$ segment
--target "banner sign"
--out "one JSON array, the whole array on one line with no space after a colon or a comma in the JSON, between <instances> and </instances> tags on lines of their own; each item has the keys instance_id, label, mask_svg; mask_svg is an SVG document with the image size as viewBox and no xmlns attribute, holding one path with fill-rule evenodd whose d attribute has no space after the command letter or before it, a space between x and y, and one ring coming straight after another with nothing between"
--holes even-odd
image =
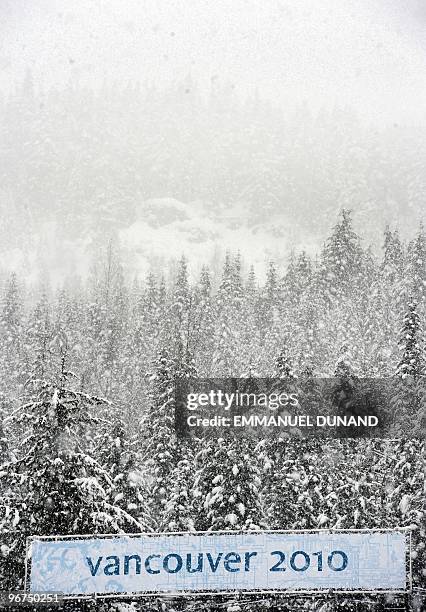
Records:
<instances>
[{"instance_id":1,"label":"banner sign","mask_svg":"<svg viewBox=\"0 0 426 612\"><path fill-rule=\"evenodd\" d=\"M404 531L383 531L249 532L229 532L68 537L62 539L32 538L29 553L31 561L30 592L58 592L72 596L115 593L182 593L186 592L273 591L280 592L336 590L351 591L403 591L407 588L406 535Z\"/></svg>"}]
</instances>

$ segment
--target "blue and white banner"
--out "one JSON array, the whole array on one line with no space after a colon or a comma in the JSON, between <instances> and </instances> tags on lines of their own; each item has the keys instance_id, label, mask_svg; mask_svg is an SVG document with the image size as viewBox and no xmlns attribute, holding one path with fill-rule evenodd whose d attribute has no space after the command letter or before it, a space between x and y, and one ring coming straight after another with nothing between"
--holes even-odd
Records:
<instances>
[{"instance_id":1,"label":"blue and white banner","mask_svg":"<svg viewBox=\"0 0 426 612\"><path fill-rule=\"evenodd\" d=\"M200 533L81 537L58 539L32 538L30 551L31 561L30 592L60 592L67 595L122 593L160 593L248 591L318 591L332 589L351 591L402 591L407 588L406 549L406 534L402 531L302 532Z\"/></svg>"}]
</instances>

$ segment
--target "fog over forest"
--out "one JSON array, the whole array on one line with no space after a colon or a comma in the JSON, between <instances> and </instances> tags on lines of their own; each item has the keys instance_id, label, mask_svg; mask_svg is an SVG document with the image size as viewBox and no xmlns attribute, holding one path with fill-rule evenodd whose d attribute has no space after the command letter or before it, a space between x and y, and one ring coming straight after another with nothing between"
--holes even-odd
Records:
<instances>
[{"instance_id":1,"label":"fog over forest","mask_svg":"<svg viewBox=\"0 0 426 612\"><path fill-rule=\"evenodd\" d=\"M56 285L66 273L86 275L94 256L110 237L121 245L124 267L130 277L143 277L150 267L166 267L170 258L190 257L198 274L201 264L222 259L225 249L239 250L262 273L269 258L285 265L292 250L317 253L341 208L353 209L354 227L377 254L385 225L398 226L404 238L410 238L421 220L426 194L426 129L423 112L426 90L423 40L424 12L420 2L345 3L273 2L219 3L204 9L193 3L172 2L167 11L153 2L127 3L126 13L112 4L75 2L71 4L3 2L3 43L0 54L1 106L0 188L2 269L6 272L15 270L32 283L47 277Z\"/></svg>"}]
</instances>

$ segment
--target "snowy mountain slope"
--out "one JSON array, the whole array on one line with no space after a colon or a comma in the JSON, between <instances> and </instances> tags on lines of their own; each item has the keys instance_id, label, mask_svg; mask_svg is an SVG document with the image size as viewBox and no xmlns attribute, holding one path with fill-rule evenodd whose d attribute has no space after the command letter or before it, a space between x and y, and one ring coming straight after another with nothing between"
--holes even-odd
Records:
<instances>
[{"instance_id":1,"label":"snowy mountain slope","mask_svg":"<svg viewBox=\"0 0 426 612\"><path fill-rule=\"evenodd\" d=\"M130 258L132 252L136 258L135 268L146 269L149 261L153 258L165 261L170 258L177 258L184 254L200 264L210 262L218 252L222 253L228 249L234 252L240 251L243 258L262 268L268 259L273 258L279 261L286 258L291 249L297 248L297 228L282 217L277 216L274 220L267 219L264 223L250 226L248 216L244 214L242 207L228 209L224 215L213 214L200 202L184 203L172 198L150 199L140 204L136 210L137 220L119 233L120 242Z\"/></svg>"}]
</instances>

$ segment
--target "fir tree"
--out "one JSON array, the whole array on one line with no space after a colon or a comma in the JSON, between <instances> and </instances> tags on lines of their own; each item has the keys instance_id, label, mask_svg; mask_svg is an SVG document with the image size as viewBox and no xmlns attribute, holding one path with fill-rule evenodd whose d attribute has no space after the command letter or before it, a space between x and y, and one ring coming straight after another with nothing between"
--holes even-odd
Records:
<instances>
[{"instance_id":1,"label":"fir tree","mask_svg":"<svg viewBox=\"0 0 426 612\"><path fill-rule=\"evenodd\" d=\"M159 290L156 277L152 272L148 272L145 283L137 302L137 315L134 324L134 336L136 343L137 352L139 353L139 360L147 360L155 354L155 348L158 342L158 337L160 329L159 300Z\"/></svg>"},{"instance_id":2,"label":"fir tree","mask_svg":"<svg viewBox=\"0 0 426 612\"><path fill-rule=\"evenodd\" d=\"M238 272L236 273L228 252L225 259L221 283L216 297L217 319L213 359L214 376L231 376L234 372L238 371L237 362L237 345L238 331L237 318L240 290L238 285L239 279Z\"/></svg>"},{"instance_id":3,"label":"fir tree","mask_svg":"<svg viewBox=\"0 0 426 612\"><path fill-rule=\"evenodd\" d=\"M401 332L400 345L402 356L396 368L397 381L392 387L393 394L390 401L392 422L394 431L399 435L404 432L416 431L422 436L426 423L426 391L425 360L422 330L416 304L412 299L408 305L408 310L405 315Z\"/></svg>"},{"instance_id":4,"label":"fir tree","mask_svg":"<svg viewBox=\"0 0 426 612\"><path fill-rule=\"evenodd\" d=\"M401 359L396 368L396 375L402 378L409 376L416 378L425 374L425 361L423 343L423 335L420 322L420 318L417 311L417 305L412 299L408 305L408 310L404 317L403 324L401 331L400 346L403 353Z\"/></svg>"},{"instance_id":5,"label":"fir tree","mask_svg":"<svg viewBox=\"0 0 426 612\"><path fill-rule=\"evenodd\" d=\"M245 291L247 298L252 300L256 295L257 291L257 281L255 272L254 267L252 264L250 267L249 273L247 277L246 287L246 291Z\"/></svg>"},{"instance_id":6,"label":"fir tree","mask_svg":"<svg viewBox=\"0 0 426 612\"><path fill-rule=\"evenodd\" d=\"M245 347L241 354L240 360L241 376L245 378L245 373L249 372L255 372L260 376L260 371L263 367L264 353L262 346L261 329L259 325L259 314L262 307L255 274L253 266L251 266L244 291L244 297L241 308L241 318L243 325L241 326L239 338L241 346ZM262 332L264 333L263 327Z\"/></svg>"},{"instance_id":7,"label":"fir tree","mask_svg":"<svg viewBox=\"0 0 426 612\"><path fill-rule=\"evenodd\" d=\"M332 235L325 245L322 254L322 277L324 290L330 301L335 297L356 293L356 288L362 272L363 253L358 235L353 231L350 211L343 209L341 214L341 218L338 223L334 228Z\"/></svg>"},{"instance_id":8,"label":"fir tree","mask_svg":"<svg viewBox=\"0 0 426 612\"><path fill-rule=\"evenodd\" d=\"M384 252L383 259L381 267L381 271L384 277L392 284L396 282L400 277L402 273L404 264L404 251L397 229L393 233L387 225L384 234L384 242L383 246Z\"/></svg>"},{"instance_id":9,"label":"fir tree","mask_svg":"<svg viewBox=\"0 0 426 612\"><path fill-rule=\"evenodd\" d=\"M234 258L232 265L232 280L233 292L235 307L240 310L243 294L242 269L242 261L240 252L238 252Z\"/></svg>"},{"instance_id":10,"label":"fir tree","mask_svg":"<svg viewBox=\"0 0 426 612\"><path fill-rule=\"evenodd\" d=\"M410 285L408 289L417 301L419 302L424 300L426 296L426 236L423 224L420 224L419 230L415 240L410 243L408 250L408 259L409 277Z\"/></svg>"},{"instance_id":11,"label":"fir tree","mask_svg":"<svg viewBox=\"0 0 426 612\"><path fill-rule=\"evenodd\" d=\"M194 320L192 328L192 334L189 345L197 361L199 371L207 376L211 372L212 362L213 343L215 327L210 273L207 267L203 266L198 284L195 289L194 296L194 307L193 314Z\"/></svg>"},{"instance_id":12,"label":"fir tree","mask_svg":"<svg viewBox=\"0 0 426 612\"><path fill-rule=\"evenodd\" d=\"M181 443L180 454L181 458L173 470L171 477L172 484L169 497L166 503L163 521L164 530L177 532L182 531L194 531L199 509L194 496L195 468L195 458L193 453L191 444L187 443Z\"/></svg>"},{"instance_id":13,"label":"fir tree","mask_svg":"<svg viewBox=\"0 0 426 612\"><path fill-rule=\"evenodd\" d=\"M278 305L278 277L276 267L274 262L270 261L268 266L265 285L258 301L257 320L259 328L265 333L271 327Z\"/></svg>"},{"instance_id":14,"label":"fir tree","mask_svg":"<svg viewBox=\"0 0 426 612\"><path fill-rule=\"evenodd\" d=\"M273 308L270 313L270 323L266 328L259 322L257 330L258 345L257 352L255 361L259 363L261 371L268 375L274 372L276 363L275 357L279 351L284 341L288 341L288 333L279 311L278 308ZM257 339L255 334L254 339Z\"/></svg>"},{"instance_id":15,"label":"fir tree","mask_svg":"<svg viewBox=\"0 0 426 612\"><path fill-rule=\"evenodd\" d=\"M16 588L22 578L25 538L31 535L110 533L130 530L139 531L141 527L129 514L109 502L107 493L112 484L109 474L86 452L87 433L97 422L90 412L102 404L105 400L44 381L32 381L34 390L29 401L12 417L12 424L26 431L18 448L16 460L3 466L2 480L6 479L10 493L6 504L0 511L0 523L19 530L19 540L12 559L7 557L6 562L15 564Z\"/></svg>"},{"instance_id":16,"label":"fir tree","mask_svg":"<svg viewBox=\"0 0 426 612\"><path fill-rule=\"evenodd\" d=\"M51 316L51 309L46 292L44 289L38 302L30 319L26 332L26 346L31 347L27 354L27 359L28 367L27 377L38 378L42 379L50 376L50 343L52 339L53 330Z\"/></svg>"},{"instance_id":17,"label":"fir tree","mask_svg":"<svg viewBox=\"0 0 426 612\"><path fill-rule=\"evenodd\" d=\"M18 390L19 385L23 383L25 378L23 358L22 317L23 317L21 301L18 286L17 275L12 273L7 284L0 320L0 386L5 391ZM11 389L7 389L7 384L11 384Z\"/></svg>"},{"instance_id":18,"label":"fir tree","mask_svg":"<svg viewBox=\"0 0 426 612\"><path fill-rule=\"evenodd\" d=\"M194 496L199 499L204 511L199 514L197 528L203 530L253 530L262 528L265 524L260 494L261 484L260 472L250 442L240 439L229 438L207 441L197 457L198 468L195 480Z\"/></svg>"},{"instance_id":19,"label":"fir tree","mask_svg":"<svg viewBox=\"0 0 426 612\"><path fill-rule=\"evenodd\" d=\"M170 342L174 345L180 343L187 344L189 333L190 319L191 297L189 287L187 263L186 259L183 255L179 262L173 289L171 306L169 315L170 317Z\"/></svg>"},{"instance_id":20,"label":"fir tree","mask_svg":"<svg viewBox=\"0 0 426 612\"><path fill-rule=\"evenodd\" d=\"M111 486L108 492L108 499L115 505L122 509L136 520L146 530L151 529L151 522L147 511L148 501L148 493L142 473L138 469L139 458L135 449L136 440L130 440L125 430L122 420L116 420L111 429L107 430L98 442L99 452L99 462L111 479Z\"/></svg>"},{"instance_id":21,"label":"fir tree","mask_svg":"<svg viewBox=\"0 0 426 612\"><path fill-rule=\"evenodd\" d=\"M278 529L295 529L306 528L309 524L305 516L313 510L313 505L307 493L309 474L308 466L303 466L307 458L304 454L304 441L294 441L278 438L260 442L258 449L259 455L262 463L265 481L264 495L267 512L267 519L271 528ZM304 511L301 511L301 504L304 504Z\"/></svg>"},{"instance_id":22,"label":"fir tree","mask_svg":"<svg viewBox=\"0 0 426 612\"><path fill-rule=\"evenodd\" d=\"M143 419L142 423L143 433L146 445L146 465L151 475L150 490L152 519L159 527L162 523L166 505L170 496L172 471L177 459L177 444L175 426L174 370L174 364L167 351L163 349L159 354L154 365L155 370L151 378L152 389L150 409Z\"/></svg>"}]
</instances>

